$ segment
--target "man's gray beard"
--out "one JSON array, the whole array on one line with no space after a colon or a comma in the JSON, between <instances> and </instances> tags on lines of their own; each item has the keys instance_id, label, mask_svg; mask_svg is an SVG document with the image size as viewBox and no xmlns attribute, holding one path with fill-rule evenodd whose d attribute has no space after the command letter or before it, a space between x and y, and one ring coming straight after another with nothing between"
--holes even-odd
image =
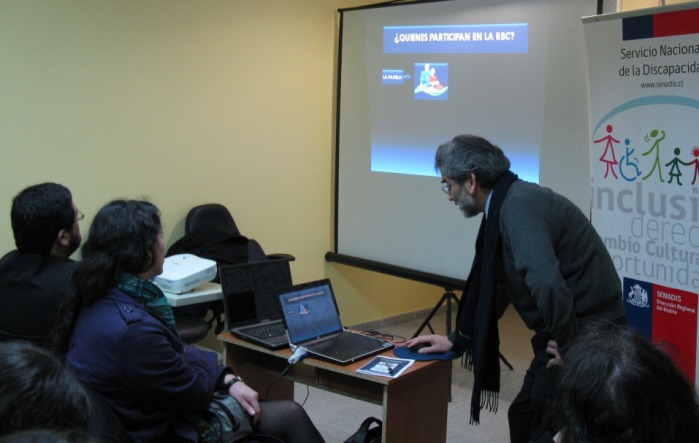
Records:
<instances>
[{"instance_id":1,"label":"man's gray beard","mask_svg":"<svg viewBox=\"0 0 699 443\"><path fill-rule=\"evenodd\" d=\"M459 207L463 214L467 218L471 218L475 216L479 213L475 206L476 204L475 198L464 190L463 190L457 202Z\"/></svg>"}]
</instances>

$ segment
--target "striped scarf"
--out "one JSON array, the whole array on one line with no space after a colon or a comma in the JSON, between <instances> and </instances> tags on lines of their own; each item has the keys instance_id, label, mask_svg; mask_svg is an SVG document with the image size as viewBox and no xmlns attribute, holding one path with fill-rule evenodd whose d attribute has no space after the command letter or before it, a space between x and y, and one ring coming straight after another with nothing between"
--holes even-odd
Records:
<instances>
[{"instance_id":1,"label":"striped scarf","mask_svg":"<svg viewBox=\"0 0 699 443\"><path fill-rule=\"evenodd\" d=\"M116 287L130 296L145 307L151 313L161 319L176 332L173 309L169 302L161 290L156 285L133 274L122 273Z\"/></svg>"}]
</instances>

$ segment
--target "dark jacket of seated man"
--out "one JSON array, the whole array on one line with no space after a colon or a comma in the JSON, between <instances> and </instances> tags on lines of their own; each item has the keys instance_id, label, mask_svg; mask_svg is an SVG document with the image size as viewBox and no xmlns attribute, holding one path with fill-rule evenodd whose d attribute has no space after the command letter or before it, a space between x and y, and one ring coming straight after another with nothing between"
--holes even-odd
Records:
<instances>
[{"instance_id":1,"label":"dark jacket of seated man","mask_svg":"<svg viewBox=\"0 0 699 443\"><path fill-rule=\"evenodd\" d=\"M84 217L74 204L70 191L62 185L54 183L43 183L28 187L18 193L12 201L11 222L17 249L6 254L0 261L0 340L17 339L26 340L46 347L58 319L59 306L70 289L72 275L77 263L68 258L80 246L81 238L79 222Z\"/></svg>"},{"instance_id":2,"label":"dark jacket of seated man","mask_svg":"<svg viewBox=\"0 0 699 443\"><path fill-rule=\"evenodd\" d=\"M71 277L77 263L69 258L40 254L29 254L16 251L11 251L0 260L0 336L3 340L12 339L22 339L46 347L52 331L57 321L59 305L69 290Z\"/></svg>"}]
</instances>

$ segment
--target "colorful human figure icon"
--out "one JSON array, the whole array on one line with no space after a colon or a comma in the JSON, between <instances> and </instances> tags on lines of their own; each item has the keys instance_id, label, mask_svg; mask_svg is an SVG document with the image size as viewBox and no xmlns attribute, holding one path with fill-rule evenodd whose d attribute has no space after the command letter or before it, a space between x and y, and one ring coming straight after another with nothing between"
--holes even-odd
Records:
<instances>
[{"instance_id":1,"label":"colorful human figure icon","mask_svg":"<svg viewBox=\"0 0 699 443\"><path fill-rule=\"evenodd\" d=\"M655 139L650 149L642 154L644 157L653 153L655 154L655 158L653 166L649 172L641 179L645 180L649 178L654 172L657 167L660 182L665 182L662 176L662 172L660 160L660 142L664 139L666 135L664 131L660 130L652 130L649 135L645 136L646 141L651 141L649 140Z\"/></svg>"},{"instance_id":2,"label":"colorful human figure icon","mask_svg":"<svg viewBox=\"0 0 699 443\"><path fill-rule=\"evenodd\" d=\"M614 143L619 143L619 140L615 139L611 134L613 130L612 124L606 126L606 130L608 135L599 139L595 140L594 139L594 143L599 143L606 142L605 149L602 155L599 159L602 162L607 164L604 177L606 178L611 170L611 172L615 179L619 179L618 178L615 171L615 167L618 163L615 154L614 147Z\"/></svg>"},{"instance_id":3,"label":"colorful human figure icon","mask_svg":"<svg viewBox=\"0 0 699 443\"><path fill-rule=\"evenodd\" d=\"M630 147L630 139L626 138L624 142L625 144L625 155L621 157L619 167L619 171L623 178L627 181L633 181L642 174L638 166L638 158L634 157L631 161L631 156L635 151L635 149ZM625 168L632 168L633 172L629 173L624 171Z\"/></svg>"},{"instance_id":4,"label":"colorful human figure icon","mask_svg":"<svg viewBox=\"0 0 699 443\"><path fill-rule=\"evenodd\" d=\"M688 165L684 162L678 157L681 152L680 147L676 147L673 152L675 156L672 160L664 165L670 167L669 173L668 173L670 177L668 183L672 183L673 179L677 178L677 184L682 186L680 179L682 175L681 169L680 169L679 165Z\"/></svg>"},{"instance_id":5,"label":"colorful human figure icon","mask_svg":"<svg viewBox=\"0 0 699 443\"><path fill-rule=\"evenodd\" d=\"M692 150L692 155L695 159L685 164L688 166L690 166L694 165L694 172L693 179L691 183L693 186L696 182L699 175L699 146L695 146Z\"/></svg>"}]
</instances>

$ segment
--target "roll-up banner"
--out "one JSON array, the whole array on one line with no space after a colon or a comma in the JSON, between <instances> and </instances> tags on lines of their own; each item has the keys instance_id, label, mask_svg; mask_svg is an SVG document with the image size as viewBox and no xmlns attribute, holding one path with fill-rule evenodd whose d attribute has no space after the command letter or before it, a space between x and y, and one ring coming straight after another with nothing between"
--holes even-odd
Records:
<instances>
[{"instance_id":1,"label":"roll-up banner","mask_svg":"<svg viewBox=\"0 0 699 443\"><path fill-rule=\"evenodd\" d=\"M681 369L696 386L697 374L697 301L699 289L699 3L582 18L587 54L589 106L591 183L592 189L591 218L612 256L623 285L624 300L629 324L656 342L670 343L672 356Z\"/></svg>"}]
</instances>

